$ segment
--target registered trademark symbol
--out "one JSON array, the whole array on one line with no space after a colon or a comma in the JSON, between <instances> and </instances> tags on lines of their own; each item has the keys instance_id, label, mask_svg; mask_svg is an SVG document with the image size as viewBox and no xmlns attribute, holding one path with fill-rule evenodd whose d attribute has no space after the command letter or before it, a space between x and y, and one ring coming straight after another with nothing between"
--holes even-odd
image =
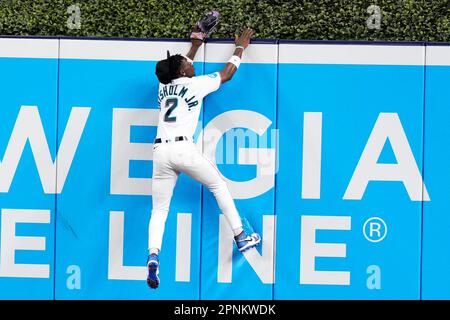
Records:
<instances>
[{"instance_id":1,"label":"registered trademark symbol","mask_svg":"<svg viewBox=\"0 0 450 320\"><path fill-rule=\"evenodd\" d=\"M363 229L363 233L365 237L368 241L373 242L375 243L380 242L386 237L388 229L386 224L383 219L382 219L378 217L372 217L367 220L364 224Z\"/></svg>"}]
</instances>

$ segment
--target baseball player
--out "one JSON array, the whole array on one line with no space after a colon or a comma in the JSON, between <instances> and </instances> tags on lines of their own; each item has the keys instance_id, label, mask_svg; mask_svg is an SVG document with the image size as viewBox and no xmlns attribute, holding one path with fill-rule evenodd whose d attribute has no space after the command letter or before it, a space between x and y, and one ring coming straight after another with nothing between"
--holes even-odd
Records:
<instances>
[{"instance_id":1,"label":"baseball player","mask_svg":"<svg viewBox=\"0 0 450 320\"><path fill-rule=\"evenodd\" d=\"M152 211L149 227L149 254L147 262L148 275L147 280L149 287L156 289L161 281L158 276L159 270L159 260L158 255L161 249L162 240L172 194L179 174L184 173L206 186L214 195L220 209L226 218L234 234L234 238L239 251L243 252L261 243L261 237L256 233L248 235L244 232L242 222L226 183L223 177L215 165L203 155L194 143L192 138L197 125L203 98L207 95L219 89L221 84L230 80L239 66L243 52L249 44L253 31L247 27L236 40L236 47L232 56L221 71L201 76L196 76L192 61L197 51L201 46L207 33L203 32L198 32L191 35L192 46L187 55L168 55L166 59L159 61L156 66L156 74L160 82L158 94L158 102L160 110L158 127L153 149Z\"/></svg>"}]
</instances>

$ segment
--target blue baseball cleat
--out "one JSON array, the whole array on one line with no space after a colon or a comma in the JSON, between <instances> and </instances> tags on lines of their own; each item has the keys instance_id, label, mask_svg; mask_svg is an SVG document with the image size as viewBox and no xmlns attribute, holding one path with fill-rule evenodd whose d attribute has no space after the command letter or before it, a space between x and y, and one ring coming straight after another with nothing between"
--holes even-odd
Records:
<instances>
[{"instance_id":1,"label":"blue baseball cleat","mask_svg":"<svg viewBox=\"0 0 450 320\"><path fill-rule=\"evenodd\" d=\"M253 233L249 236L244 232L242 232L239 236L235 237L235 241L240 252L244 252L260 244L261 240L261 238L259 234L255 233Z\"/></svg>"},{"instance_id":2,"label":"blue baseball cleat","mask_svg":"<svg viewBox=\"0 0 450 320\"><path fill-rule=\"evenodd\" d=\"M158 255L154 254L152 254L148 256L147 264L148 274L147 279L147 283L149 287L154 289L158 288L160 281L158 274L159 274L159 260Z\"/></svg>"}]
</instances>

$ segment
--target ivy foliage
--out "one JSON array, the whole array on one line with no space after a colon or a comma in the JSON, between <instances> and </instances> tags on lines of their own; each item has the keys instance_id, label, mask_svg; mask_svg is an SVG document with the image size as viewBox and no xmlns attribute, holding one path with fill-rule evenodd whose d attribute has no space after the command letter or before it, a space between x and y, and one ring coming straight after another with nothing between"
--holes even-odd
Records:
<instances>
[{"instance_id":1,"label":"ivy foliage","mask_svg":"<svg viewBox=\"0 0 450 320\"><path fill-rule=\"evenodd\" d=\"M289 1L273 0L77 0L0 0L0 35L78 36L107 37L164 38L185 38L189 30L201 14L210 10L218 10L221 14L221 21L213 35L214 38L233 38L247 25L255 30L255 38L275 39L342 40L381 40L450 42L450 0L293 0ZM75 17L77 13L74 5L78 6L80 19L77 25Z\"/></svg>"}]
</instances>

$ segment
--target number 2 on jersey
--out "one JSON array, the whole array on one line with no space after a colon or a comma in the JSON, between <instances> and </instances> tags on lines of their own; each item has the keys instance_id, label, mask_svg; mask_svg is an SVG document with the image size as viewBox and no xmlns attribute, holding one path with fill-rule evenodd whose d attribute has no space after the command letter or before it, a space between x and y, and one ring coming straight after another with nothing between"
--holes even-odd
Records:
<instances>
[{"instance_id":1,"label":"number 2 on jersey","mask_svg":"<svg viewBox=\"0 0 450 320\"><path fill-rule=\"evenodd\" d=\"M167 99L165 105L166 108L169 108L165 114L164 121L167 122L175 122L176 120L176 116L171 116L172 113L175 108L177 108L178 104L178 99L176 98L169 98L171 99Z\"/></svg>"}]
</instances>

